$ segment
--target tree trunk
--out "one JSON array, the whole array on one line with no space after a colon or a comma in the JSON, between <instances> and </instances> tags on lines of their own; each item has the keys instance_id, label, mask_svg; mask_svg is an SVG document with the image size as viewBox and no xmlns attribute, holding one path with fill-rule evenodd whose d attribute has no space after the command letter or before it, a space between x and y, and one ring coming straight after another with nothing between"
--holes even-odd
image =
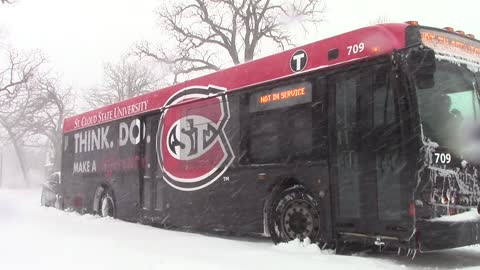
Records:
<instances>
[{"instance_id":1,"label":"tree trunk","mask_svg":"<svg viewBox=\"0 0 480 270\"><path fill-rule=\"evenodd\" d=\"M53 146L54 155L53 158L53 165L52 172L56 172L61 170L61 163L62 145L61 140L58 141L57 140Z\"/></svg>"},{"instance_id":2,"label":"tree trunk","mask_svg":"<svg viewBox=\"0 0 480 270\"><path fill-rule=\"evenodd\" d=\"M23 150L19 144L14 132L11 127L7 125L5 120L4 118L0 118L0 123L4 128L8 134L9 138L12 143L20 165L23 177L23 180L28 188L29 184L30 186L30 182L28 176L26 164L24 155Z\"/></svg>"},{"instance_id":3,"label":"tree trunk","mask_svg":"<svg viewBox=\"0 0 480 270\"><path fill-rule=\"evenodd\" d=\"M20 145L19 145L17 140L12 139L12 143L14 147L16 153L21 169L23 177L23 181L24 181L27 187L31 186L30 185L27 168L25 160L25 158L23 150Z\"/></svg>"},{"instance_id":4,"label":"tree trunk","mask_svg":"<svg viewBox=\"0 0 480 270\"><path fill-rule=\"evenodd\" d=\"M0 148L0 188L1 190L3 179L3 148Z\"/></svg>"}]
</instances>

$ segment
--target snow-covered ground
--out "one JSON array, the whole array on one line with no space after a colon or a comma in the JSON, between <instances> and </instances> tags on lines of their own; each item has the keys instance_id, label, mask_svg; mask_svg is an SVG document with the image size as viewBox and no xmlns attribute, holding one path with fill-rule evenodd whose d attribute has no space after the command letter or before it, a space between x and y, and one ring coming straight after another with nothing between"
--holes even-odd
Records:
<instances>
[{"instance_id":1,"label":"snow-covered ground","mask_svg":"<svg viewBox=\"0 0 480 270\"><path fill-rule=\"evenodd\" d=\"M235 269L286 269L290 270L303 269L440 269L471 268L480 269L480 247L476 246L426 254L420 254L414 259L392 255L374 255L366 254L350 256L335 255L330 251L320 251L315 245L305 245L297 242L276 246L269 241L228 239L197 234L164 230L147 226L114 220L63 212L53 209L39 206L40 190L0 190L0 269L83 269L151 270L156 269L222 270Z\"/></svg>"}]
</instances>

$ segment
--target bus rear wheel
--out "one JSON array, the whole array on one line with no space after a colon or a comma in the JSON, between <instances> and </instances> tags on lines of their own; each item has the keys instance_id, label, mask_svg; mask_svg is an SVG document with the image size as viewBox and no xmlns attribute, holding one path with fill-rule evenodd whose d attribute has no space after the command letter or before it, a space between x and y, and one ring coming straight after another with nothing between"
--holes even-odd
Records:
<instances>
[{"instance_id":1,"label":"bus rear wheel","mask_svg":"<svg viewBox=\"0 0 480 270\"><path fill-rule=\"evenodd\" d=\"M99 212L102 217L115 217L115 203L113 197L113 196L109 190L106 190L103 194L100 199L99 208L100 208L98 212Z\"/></svg>"},{"instance_id":2,"label":"bus rear wheel","mask_svg":"<svg viewBox=\"0 0 480 270\"><path fill-rule=\"evenodd\" d=\"M313 242L318 242L320 234L320 216L318 208L318 203L305 191L303 187L294 187L285 190L276 196L276 197L272 203L272 207L269 214L269 229L272 240L277 244L281 242L287 242L297 238L303 241L307 237Z\"/></svg>"},{"instance_id":3,"label":"bus rear wheel","mask_svg":"<svg viewBox=\"0 0 480 270\"><path fill-rule=\"evenodd\" d=\"M48 207L45 193L42 189L41 198L41 206L43 206Z\"/></svg>"}]
</instances>

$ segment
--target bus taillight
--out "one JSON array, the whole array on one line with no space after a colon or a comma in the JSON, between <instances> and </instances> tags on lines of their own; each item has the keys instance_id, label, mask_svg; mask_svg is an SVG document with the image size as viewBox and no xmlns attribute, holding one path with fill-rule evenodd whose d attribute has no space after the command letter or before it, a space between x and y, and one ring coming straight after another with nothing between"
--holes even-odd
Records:
<instances>
[{"instance_id":1,"label":"bus taillight","mask_svg":"<svg viewBox=\"0 0 480 270\"><path fill-rule=\"evenodd\" d=\"M74 207L74 208L79 209L83 207L83 198L80 196L75 196L72 201L72 203Z\"/></svg>"},{"instance_id":2,"label":"bus taillight","mask_svg":"<svg viewBox=\"0 0 480 270\"><path fill-rule=\"evenodd\" d=\"M415 232L415 238L416 246L418 249L420 242L420 233L417 229Z\"/></svg>"},{"instance_id":3,"label":"bus taillight","mask_svg":"<svg viewBox=\"0 0 480 270\"><path fill-rule=\"evenodd\" d=\"M409 213L411 217L415 217L415 205L414 201L411 201L409 207Z\"/></svg>"},{"instance_id":4,"label":"bus taillight","mask_svg":"<svg viewBox=\"0 0 480 270\"><path fill-rule=\"evenodd\" d=\"M446 194L442 195L441 200L442 204L447 204L449 200L448 199L446 195L444 195Z\"/></svg>"}]
</instances>

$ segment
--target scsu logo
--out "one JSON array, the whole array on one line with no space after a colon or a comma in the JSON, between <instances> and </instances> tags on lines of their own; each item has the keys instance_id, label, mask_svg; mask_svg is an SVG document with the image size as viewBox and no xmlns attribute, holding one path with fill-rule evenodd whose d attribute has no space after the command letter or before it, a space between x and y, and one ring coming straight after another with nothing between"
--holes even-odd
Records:
<instances>
[{"instance_id":1,"label":"scsu logo","mask_svg":"<svg viewBox=\"0 0 480 270\"><path fill-rule=\"evenodd\" d=\"M234 155L224 129L230 118L230 112L227 97L223 94L225 89L218 87L210 86L206 87L192 87L181 90L168 99L164 106L168 108L163 112L159 123L159 129L157 135L157 149L158 159L163 171L163 179L174 188L185 191L193 191L207 187L221 177L234 159ZM196 102L187 102L195 98ZM175 106L182 101L183 105Z\"/></svg>"},{"instance_id":2,"label":"scsu logo","mask_svg":"<svg viewBox=\"0 0 480 270\"><path fill-rule=\"evenodd\" d=\"M219 137L219 131L218 126L214 123L210 122L210 120L204 117L196 115L184 117L174 123L167 134L167 148L172 156L179 160L191 160L199 157L200 156L213 146Z\"/></svg>"}]
</instances>

